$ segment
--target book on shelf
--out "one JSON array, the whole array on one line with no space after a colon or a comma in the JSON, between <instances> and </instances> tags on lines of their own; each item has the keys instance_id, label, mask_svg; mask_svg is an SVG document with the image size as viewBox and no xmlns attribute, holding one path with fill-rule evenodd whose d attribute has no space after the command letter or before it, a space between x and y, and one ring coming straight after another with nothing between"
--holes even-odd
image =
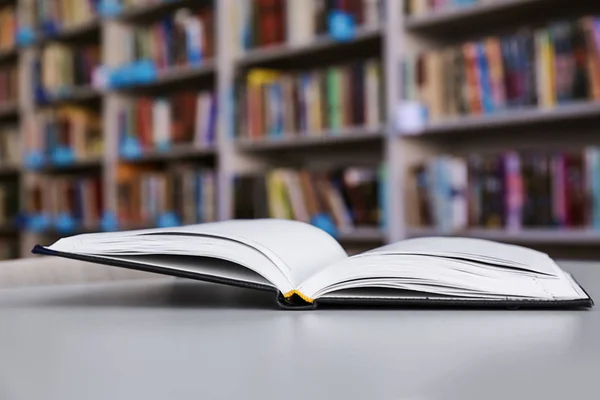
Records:
<instances>
[{"instance_id":1,"label":"book on shelf","mask_svg":"<svg viewBox=\"0 0 600 400\"><path fill-rule=\"evenodd\" d=\"M104 145L101 115L96 111L76 106L62 106L55 109L48 109L38 112L35 120L30 129L26 129L26 152L30 153L37 152L43 155L46 160L55 163L71 163L79 161L102 159ZM57 152L69 152L64 159L57 158Z\"/></svg>"},{"instance_id":2,"label":"book on shelf","mask_svg":"<svg viewBox=\"0 0 600 400\"><path fill-rule=\"evenodd\" d=\"M176 222L186 224L215 221L217 217L216 200L217 192L215 171L192 165L181 164L172 166L166 170L150 166L130 165L120 165L118 171L117 185L118 217L119 224L126 226L156 226L165 215L173 215Z\"/></svg>"},{"instance_id":3,"label":"book on shelf","mask_svg":"<svg viewBox=\"0 0 600 400\"><path fill-rule=\"evenodd\" d=\"M242 0L235 2L233 11L234 19L238 21L238 28L236 48L241 51L287 43L291 45L297 45L308 44L319 36L329 33L329 16L334 12L342 12L352 17L355 25L366 29L379 27L382 17L384 1L376 0Z\"/></svg>"},{"instance_id":4,"label":"book on shelf","mask_svg":"<svg viewBox=\"0 0 600 400\"><path fill-rule=\"evenodd\" d=\"M91 86L93 82L94 73L101 64L101 54L99 44L69 45L69 46L57 43L52 43L45 46L44 47L39 58L34 63L34 78L37 100L42 102L47 98L69 96L69 90L79 87L84 87Z\"/></svg>"},{"instance_id":5,"label":"book on shelf","mask_svg":"<svg viewBox=\"0 0 600 400\"><path fill-rule=\"evenodd\" d=\"M487 115L525 108L549 109L563 104L600 100L600 17L589 16L577 20L556 22L536 29L524 29L512 34L490 37L439 50L428 51L404 63L404 98L413 101L418 101L426 107L429 119L433 121L468 115Z\"/></svg>"},{"instance_id":6,"label":"book on shelf","mask_svg":"<svg viewBox=\"0 0 600 400\"><path fill-rule=\"evenodd\" d=\"M18 179L15 177L8 179L4 178L0 183L0 228L10 226L16 226L18 214L20 210L19 187Z\"/></svg>"},{"instance_id":7,"label":"book on shelf","mask_svg":"<svg viewBox=\"0 0 600 400\"><path fill-rule=\"evenodd\" d=\"M98 5L103 0L37 0L35 3L35 15L37 19L37 29L44 35L53 35L63 30L81 25L94 19L97 15Z\"/></svg>"},{"instance_id":8,"label":"book on shelf","mask_svg":"<svg viewBox=\"0 0 600 400\"><path fill-rule=\"evenodd\" d=\"M533 151L520 152L511 151L498 155L481 155L475 154L465 157L440 156L412 168L408 209L418 211L409 213L409 225L414 226L426 226L435 227L442 232L459 232L469 228L505 229L511 231L517 231L526 228L584 229L600 230L600 149L591 146L580 151L545 152Z\"/></svg>"},{"instance_id":9,"label":"book on shelf","mask_svg":"<svg viewBox=\"0 0 600 400\"><path fill-rule=\"evenodd\" d=\"M19 166L21 159L21 151L20 134L18 126L0 126L0 167L5 166Z\"/></svg>"},{"instance_id":10,"label":"book on shelf","mask_svg":"<svg viewBox=\"0 0 600 400\"><path fill-rule=\"evenodd\" d=\"M192 9L184 8L179 9L172 14L148 25L137 25L124 33L126 45L124 53L125 61L152 60L158 71L164 71L172 68L198 65L208 59L212 59L215 55L215 32L214 11L209 5L201 8Z\"/></svg>"},{"instance_id":11,"label":"book on shelf","mask_svg":"<svg viewBox=\"0 0 600 400\"><path fill-rule=\"evenodd\" d=\"M212 91L186 91L172 94L167 97L151 98L137 98L124 103L118 110L118 124L121 143L133 139L139 144L141 152L155 149L168 148L172 145L183 144L188 144L198 148L209 148L215 145L217 125L217 99Z\"/></svg>"},{"instance_id":12,"label":"book on shelf","mask_svg":"<svg viewBox=\"0 0 600 400\"><path fill-rule=\"evenodd\" d=\"M43 228L54 228L60 231L76 231L80 229L98 229L104 210L104 195L102 177L97 174L85 176L45 176L26 188L26 211L29 217L42 215L46 217L49 225Z\"/></svg>"},{"instance_id":13,"label":"book on shelf","mask_svg":"<svg viewBox=\"0 0 600 400\"><path fill-rule=\"evenodd\" d=\"M484 3L487 1L477 0L405 0L404 4L405 6L405 13L408 15L425 15L429 13L458 8L472 6L478 4Z\"/></svg>"},{"instance_id":14,"label":"book on shelf","mask_svg":"<svg viewBox=\"0 0 600 400\"><path fill-rule=\"evenodd\" d=\"M16 7L11 4L0 4L0 52L12 49L16 47L17 19Z\"/></svg>"},{"instance_id":15,"label":"book on shelf","mask_svg":"<svg viewBox=\"0 0 600 400\"><path fill-rule=\"evenodd\" d=\"M277 138L293 136L315 136L338 135L345 129L363 127L367 129L379 128L384 119L383 94L383 77L380 60L370 59L319 70L292 72L275 70L253 69L248 72L238 98L238 135L246 139Z\"/></svg>"},{"instance_id":16,"label":"book on shelf","mask_svg":"<svg viewBox=\"0 0 600 400\"><path fill-rule=\"evenodd\" d=\"M18 86L19 78L19 71L16 65L0 65L0 107L7 104L14 104L18 101L19 95L19 90Z\"/></svg>"},{"instance_id":17,"label":"book on shelf","mask_svg":"<svg viewBox=\"0 0 600 400\"><path fill-rule=\"evenodd\" d=\"M61 239L49 247L35 246L33 253L51 255L120 267L274 292L281 308L312 309L321 304L478 307L512 308L593 307L593 301L571 275L565 272L546 254L522 247L477 239L457 238L424 238L401 241L349 257L338 242L324 231L299 221L261 219L257 220L236 220L180 227L80 235Z\"/></svg>"},{"instance_id":18,"label":"book on shelf","mask_svg":"<svg viewBox=\"0 0 600 400\"><path fill-rule=\"evenodd\" d=\"M293 219L308 223L317 223L324 220L332 224L336 232L350 232L358 228L379 228L385 218L382 195L384 183L381 178L384 171L384 167L347 167L342 169L327 171L295 170L283 168L270 170L266 173L236 176L234 183L234 217L239 219L258 218L266 218Z\"/></svg>"}]
</instances>

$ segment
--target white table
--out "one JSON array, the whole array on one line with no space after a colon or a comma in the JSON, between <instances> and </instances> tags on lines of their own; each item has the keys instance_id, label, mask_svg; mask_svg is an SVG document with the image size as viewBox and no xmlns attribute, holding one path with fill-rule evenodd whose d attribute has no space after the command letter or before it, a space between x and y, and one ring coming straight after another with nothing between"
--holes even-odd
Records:
<instances>
[{"instance_id":1,"label":"white table","mask_svg":"<svg viewBox=\"0 0 600 400\"><path fill-rule=\"evenodd\" d=\"M600 307L587 311L565 311L333 309L298 312L277 310L271 294L196 282L162 279L4 290L0 291L0 400L53 400L252 399L404 399L408 400L555 399L595 399L600 397ZM566 264L565 269L570 270L591 295L600 302L600 264Z\"/></svg>"}]
</instances>

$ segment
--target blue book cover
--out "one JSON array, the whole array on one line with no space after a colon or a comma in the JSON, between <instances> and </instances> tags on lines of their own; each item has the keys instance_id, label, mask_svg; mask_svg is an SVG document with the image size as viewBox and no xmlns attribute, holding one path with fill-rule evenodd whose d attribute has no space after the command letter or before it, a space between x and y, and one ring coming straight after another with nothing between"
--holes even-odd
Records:
<instances>
[{"instance_id":1,"label":"blue book cover","mask_svg":"<svg viewBox=\"0 0 600 400\"><path fill-rule=\"evenodd\" d=\"M204 222L204 218L203 209L204 208L203 201L204 194L203 187L203 176L201 172L197 172L196 175L196 197L195 195L196 202L196 206L197 222L200 223Z\"/></svg>"},{"instance_id":2,"label":"blue book cover","mask_svg":"<svg viewBox=\"0 0 600 400\"><path fill-rule=\"evenodd\" d=\"M173 66L176 62L174 53L173 55L175 46L168 45L171 41L174 36L174 21L170 18L166 18L161 21L161 26L164 37L163 39L166 44L165 46L166 50L165 54L166 62L166 66Z\"/></svg>"},{"instance_id":3,"label":"blue book cover","mask_svg":"<svg viewBox=\"0 0 600 400\"><path fill-rule=\"evenodd\" d=\"M494 112L494 105L489 64L483 43L479 42L477 45L477 59L479 74L483 111L487 114Z\"/></svg>"},{"instance_id":4,"label":"blue book cover","mask_svg":"<svg viewBox=\"0 0 600 400\"><path fill-rule=\"evenodd\" d=\"M284 103L283 88L281 82L277 82L272 85L273 86L274 102L275 106L274 111L275 135L279 137L284 136Z\"/></svg>"},{"instance_id":5,"label":"blue book cover","mask_svg":"<svg viewBox=\"0 0 600 400\"><path fill-rule=\"evenodd\" d=\"M208 132L204 132L204 136L209 146L215 145L216 133L217 126L218 108L218 101L214 93L211 98L211 106L210 110L209 123L207 124L207 128Z\"/></svg>"},{"instance_id":6,"label":"blue book cover","mask_svg":"<svg viewBox=\"0 0 600 400\"><path fill-rule=\"evenodd\" d=\"M300 76L299 105L299 128L302 133L308 133L309 128L308 124L307 105L306 98L307 90L310 84L310 74L305 73Z\"/></svg>"},{"instance_id":7,"label":"blue book cover","mask_svg":"<svg viewBox=\"0 0 600 400\"><path fill-rule=\"evenodd\" d=\"M433 164L434 176L432 184L434 192L434 214L436 223L441 232L449 232L452 220L452 193L449 178L449 163L446 157L438 157Z\"/></svg>"}]
</instances>

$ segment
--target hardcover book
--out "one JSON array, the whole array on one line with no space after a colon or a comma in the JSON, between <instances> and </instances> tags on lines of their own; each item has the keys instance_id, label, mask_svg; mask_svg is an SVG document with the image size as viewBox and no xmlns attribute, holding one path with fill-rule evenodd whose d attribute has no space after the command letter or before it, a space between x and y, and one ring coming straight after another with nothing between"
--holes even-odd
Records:
<instances>
[{"instance_id":1,"label":"hardcover book","mask_svg":"<svg viewBox=\"0 0 600 400\"><path fill-rule=\"evenodd\" d=\"M269 219L238 220L170 228L87 234L61 239L49 247L35 246L33 253L59 256L114 266L249 288L276 292L279 305L285 308L315 308L318 304L395 305L516 308L591 307L594 303L578 283L546 254L526 248L477 239L432 237L405 240L349 257L337 241L326 232L308 224L296 221Z\"/></svg>"}]
</instances>

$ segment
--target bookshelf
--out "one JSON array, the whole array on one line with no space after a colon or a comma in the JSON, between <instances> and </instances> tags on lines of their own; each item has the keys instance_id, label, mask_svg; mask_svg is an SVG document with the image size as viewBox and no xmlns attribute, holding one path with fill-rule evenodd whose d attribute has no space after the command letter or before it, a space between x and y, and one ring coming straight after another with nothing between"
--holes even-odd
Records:
<instances>
[{"instance_id":1,"label":"bookshelf","mask_svg":"<svg viewBox=\"0 0 600 400\"><path fill-rule=\"evenodd\" d=\"M561 18L578 17L600 11L599 5L585 0L482 0L470 6L451 7L417 15L405 15L405 1L384 0L385 10L379 23L356 27L350 38L334 39L329 33L317 32L309 41L276 43L258 48L240 49L237 28L241 2L234 0L172 0L128 7L113 15L92 17L47 34L40 33L32 43L0 50L0 65L19 65L21 99L0 105L0 129L6 125L19 125L22 136L21 149L28 150L27 137L40 113L68 107L81 107L99 114L103 141L102 156L33 169L25 165L0 165L0 181L18 179L22 199L21 214L28 213L28 193L43 180L74 176L101 176L103 216L94 226L79 226L75 232L101 231L110 228L111 217L119 216L122 170L134 168L159 174L183 164L187 167L213 170L216 175L216 213L219 220L235 217L235 178L248 174L260 174L274 169L316 167L324 170L345 166L386 166L382 181L381 207L386 219L382 225L338 230L337 237L344 243L375 244L428 235L461 235L535 246L596 246L600 241L600 233L584 227L559 229L529 227L518 230L471 228L449 231L434 227L412 226L410 220L412 209L409 171L419 162L443 154L462 156L474 152L492 152L496 149L536 149L577 148L600 144L594 133L600 118L600 102L577 101L548 108L524 107L486 115L447 116L421 124L417 130L404 131L396 115L404 88L402 62L423 52L487 36L513 32L520 27L539 27ZM240 135L238 97L249 73L256 69L277 70L283 73L321 70L360 60L379 59L383 84L379 107L385 111L379 123L370 126L349 124L333 129L324 127L316 131L285 130L274 137L268 135L252 137ZM30 78L33 64L45 47L56 43L70 48L91 43L99 44L102 64L112 71L136 60L125 50L124 39L137 29L149 27L182 8L200 9L206 7L213 12L213 54L196 63L159 68L150 79L116 85L87 84L74 86L48 97L41 103L34 97L34 84ZM149 147L133 157L123 156L121 145L123 110L141 99L169 98L185 90L213 93L218 109L214 140L210 143L188 142L171 144L162 148ZM65 233L51 226L39 231L0 226L0 237L18 238L21 256L27 256L33 244L47 241ZM22 15L36 3L32 0L13 0L1 4L17 4L21 21L31 25L31 18ZM112 227L122 229L156 226L156 221L122 223Z\"/></svg>"},{"instance_id":2,"label":"bookshelf","mask_svg":"<svg viewBox=\"0 0 600 400\"><path fill-rule=\"evenodd\" d=\"M412 126L399 125L396 148L399 153L397 168L404 171L401 187L402 228L397 232L401 237L442 236L468 236L526 245L570 257L584 253L583 249L592 250L600 238L597 228L593 228L596 202L593 186L595 169L585 154L599 144L592 130L600 119L600 103L592 97L591 72L593 68L586 64L585 74L587 86L580 92L576 92L549 103L547 99L565 86L547 86L547 80L563 74L568 79L569 70L559 70L549 79L548 64L556 57L574 57L566 51L581 45L579 31L585 36L583 16L598 15L598 4L582 1L505 0L501 1L479 1L472 5L461 7L450 7L403 16L399 28L405 62L436 53L447 59L457 46L466 58L472 42L483 49L487 57L493 57L492 42L496 36L503 47L512 40L524 42L533 38L531 66L524 65L524 72L533 70L536 80L529 84L535 94L535 104L513 103L502 109L481 112L465 111L449 116L439 112L435 99L423 98L437 114ZM487 179L487 181L467 181L464 197L468 199L486 191L478 192L480 182L500 183L502 188L497 197L507 196L501 210L493 203L481 203L485 209L468 208L456 228L443 222L423 225L415 215L422 212L423 193L416 195L415 177L433 176L414 171L415 167L436 168L438 162L459 162L451 168L453 174L460 174L462 161L467 164L469 179ZM508 162L517 162L518 175L504 175L508 170L496 173L487 169L480 178L474 166L473 155L483 156L491 169L494 157L509 153L498 168L505 168ZM566 48L557 48L564 53L548 55L543 40L550 36L550 46L555 46L565 25L570 36ZM573 211L568 206L575 203L577 185L581 185L584 198L578 209L585 212L585 223L570 221ZM485 222L493 225L488 228L477 226L490 213L500 212L505 222ZM402 96L413 98L411 80L406 78L402 83ZM561 162L562 158L581 157L581 167ZM518 215L516 227L508 228L512 217ZM419 58L430 71L434 62ZM539 217L544 207L551 207L550 214ZM497 86L493 86L488 94L497 95ZM434 181L422 180L420 184L429 185ZM506 62L507 53L500 53L501 58ZM482 92L481 102L489 101ZM428 77L435 77L436 73L426 72ZM511 197L515 192L525 197ZM511 70L506 69L500 73L509 74ZM528 76L520 75L527 83ZM580 175L574 174L579 167Z\"/></svg>"}]
</instances>

